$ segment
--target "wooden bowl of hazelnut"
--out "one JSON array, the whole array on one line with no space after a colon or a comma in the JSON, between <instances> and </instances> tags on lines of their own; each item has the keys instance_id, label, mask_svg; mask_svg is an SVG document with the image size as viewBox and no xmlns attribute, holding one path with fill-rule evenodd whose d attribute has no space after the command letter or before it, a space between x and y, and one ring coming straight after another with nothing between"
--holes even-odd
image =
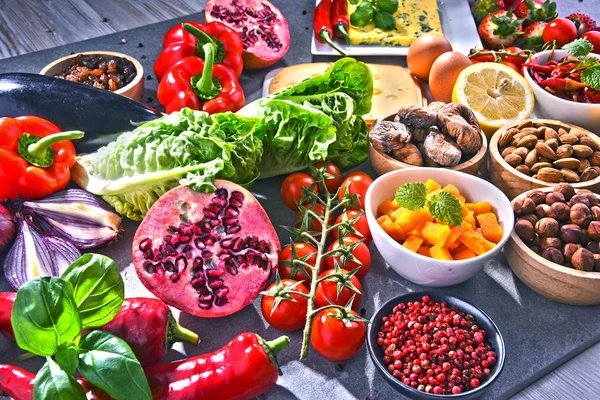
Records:
<instances>
[{"instance_id":1,"label":"wooden bowl of hazelnut","mask_svg":"<svg viewBox=\"0 0 600 400\"><path fill-rule=\"evenodd\" d=\"M369 154L372 165L378 176L391 171L416 167L440 167L470 174L477 175L485 159L488 145L486 136L480 129L475 117L469 107L455 103L432 102L427 107L415 105L403 107L397 112L376 121L371 127L369 134Z\"/></svg>"},{"instance_id":2,"label":"wooden bowl of hazelnut","mask_svg":"<svg viewBox=\"0 0 600 400\"><path fill-rule=\"evenodd\" d=\"M525 285L543 296L562 303L577 305L600 305L600 214L599 197L587 189L578 190L568 183L560 183L556 186L532 190L518 196L511 202L516 215L515 227L505 247L505 254L513 271Z\"/></svg>"},{"instance_id":3,"label":"wooden bowl of hazelnut","mask_svg":"<svg viewBox=\"0 0 600 400\"><path fill-rule=\"evenodd\" d=\"M511 199L524 192L538 188L551 187L561 182L571 183L576 189L588 189L594 192L600 191L600 138L591 132L577 126L553 120L536 119L532 120L524 120L518 123L501 128L492 136L489 146L489 179Z\"/></svg>"}]
</instances>

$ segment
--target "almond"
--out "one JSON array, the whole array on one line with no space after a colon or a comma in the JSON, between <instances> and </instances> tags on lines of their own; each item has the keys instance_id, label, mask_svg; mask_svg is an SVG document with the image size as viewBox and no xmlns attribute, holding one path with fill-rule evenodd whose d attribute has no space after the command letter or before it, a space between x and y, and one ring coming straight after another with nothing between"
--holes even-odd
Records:
<instances>
[{"instance_id":1,"label":"almond","mask_svg":"<svg viewBox=\"0 0 600 400\"><path fill-rule=\"evenodd\" d=\"M598 170L593 167L590 167L585 170L581 175L581 181L587 181L595 179L599 176Z\"/></svg>"},{"instance_id":2,"label":"almond","mask_svg":"<svg viewBox=\"0 0 600 400\"><path fill-rule=\"evenodd\" d=\"M518 147L511 153L517 155L523 159L525 159L527 155L528 155L530 151L528 148L524 147Z\"/></svg>"},{"instance_id":3,"label":"almond","mask_svg":"<svg viewBox=\"0 0 600 400\"><path fill-rule=\"evenodd\" d=\"M592 148L586 145L576 144L577 145L573 145L573 152L576 157L581 158L586 158L590 157L593 153L593 152Z\"/></svg>"},{"instance_id":4,"label":"almond","mask_svg":"<svg viewBox=\"0 0 600 400\"><path fill-rule=\"evenodd\" d=\"M560 137L569 133L568 131L567 131L563 128L559 128L558 131L558 136Z\"/></svg>"},{"instance_id":5,"label":"almond","mask_svg":"<svg viewBox=\"0 0 600 400\"><path fill-rule=\"evenodd\" d=\"M545 143L538 143L535 145L535 149L540 156L545 157L551 160L556 160L557 158L556 154L555 153L550 146Z\"/></svg>"},{"instance_id":6,"label":"almond","mask_svg":"<svg viewBox=\"0 0 600 400\"><path fill-rule=\"evenodd\" d=\"M582 130L577 128L572 128L569 133L576 136L579 140L580 139L585 136L587 136L587 134L586 132Z\"/></svg>"},{"instance_id":7,"label":"almond","mask_svg":"<svg viewBox=\"0 0 600 400\"><path fill-rule=\"evenodd\" d=\"M538 162L531 167L531 172L535 174L536 174L543 168L552 168L552 164L551 163L543 162Z\"/></svg>"},{"instance_id":8,"label":"almond","mask_svg":"<svg viewBox=\"0 0 600 400\"><path fill-rule=\"evenodd\" d=\"M579 138L573 134L565 134L559 137L559 141L563 144L569 144L573 145L578 143L579 142Z\"/></svg>"},{"instance_id":9,"label":"almond","mask_svg":"<svg viewBox=\"0 0 600 400\"><path fill-rule=\"evenodd\" d=\"M532 120L523 120L518 124L516 128L520 130L525 129L523 128L533 127L534 125Z\"/></svg>"},{"instance_id":10,"label":"almond","mask_svg":"<svg viewBox=\"0 0 600 400\"><path fill-rule=\"evenodd\" d=\"M504 158L508 155L512 153L516 148L517 147L511 146L510 147L506 147L502 152L501 154L502 158Z\"/></svg>"},{"instance_id":11,"label":"almond","mask_svg":"<svg viewBox=\"0 0 600 400\"><path fill-rule=\"evenodd\" d=\"M559 136L557 132L553 129L549 127L546 127L545 131L544 129L544 136L545 140L556 139L558 139Z\"/></svg>"},{"instance_id":12,"label":"almond","mask_svg":"<svg viewBox=\"0 0 600 400\"><path fill-rule=\"evenodd\" d=\"M589 146L592 150L596 151L600 151L600 144L597 140L587 135L580 137L579 144Z\"/></svg>"},{"instance_id":13,"label":"almond","mask_svg":"<svg viewBox=\"0 0 600 400\"><path fill-rule=\"evenodd\" d=\"M516 167L516 170L528 176L531 176L532 174L530 168L526 165L521 164Z\"/></svg>"},{"instance_id":14,"label":"almond","mask_svg":"<svg viewBox=\"0 0 600 400\"><path fill-rule=\"evenodd\" d=\"M524 161L524 164L529 168L530 168L535 164L538 162L538 157L537 152L535 149L528 153Z\"/></svg>"},{"instance_id":15,"label":"almond","mask_svg":"<svg viewBox=\"0 0 600 400\"><path fill-rule=\"evenodd\" d=\"M510 128L502 133L502 134L498 140L498 144L500 148L505 147L510 144L511 140L512 141L514 134L519 131L518 130L514 128Z\"/></svg>"},{"instance_id":16,"label":"almond","mask_svg":"<svg viewBox=\"0 0 600 400\"><path fill-rule=\"evenodd\" d=\"M548 167L540 169L537 173L537 178L540 180L547 182L557 183L561 181L563 177L563 174L559 171L553 168L546 168Z\"/></svg>"},{"instance_id":17,"label":"almond","mask_svg":"<svg viewBox=\"0 0 600 400\"><path fill-rule=\"evenodd\" d=\"M579 160L575 158L563 158L565 159L560 159L553 162L554 166L558 168L567 168L575 170L579 168L580 164Z\"/></svg>"},{"instance_id":18,"label":"almond","mask_svg":"<svg viewBox=\"0 0 600 400\"><path fill-rule=\"evenodd\" d=\"M600 166L600 151L594 151L592 155L589 158L589 160L592 166Z\"/></svg>"},{"instance_id":19,"label":"almond","mask_svg":"<svg viewBox=\"0 0 600 400\"><path fill-rule=\"evenodd\" d=\"M567 144L558 147L556 151L556 154L559 159L571 157L573 153L573 149L571 145Z\"/></svg>"},{"instance_id":20,"label":"almond","mask_svg":"<svg viewBox=\"0 0 600 400\"><path fill-rule=\"evenodd\" d=\"M583 159L581 160L580 161L580 165L577 172L582 173L592 165L588 159Z\"/></svg>"},{"instance_id":21,"label":"almond","mask_svg":"<svg viewBox=\"0 0 600 400\"><path fill-rule=\"evenodd\" d=\"M567 168L564 168L560 170L564 180L571 183L577 182L581 181L579 176L576 172L572 170Z\"/></svg>"},{"instance_id":22,"label":"almond","mask_svg":"<svg viewBox=\"0 0 600 400\"><path fill-rule=\"evenodd\" d=\"M508 164L514 168L515 167L516 167L522 163L522 158L519 156L515 154L510 154L505 157L504 158L504 159Z\"/></svg>"},{"instance_id":23,"label":"almond","mask_svg":"<svg viewBox=\"0 0 600 400\"><path fill-rule=\"evenodd\" d=\"M559 145L559 143L557 138L551 138L553 139L549 139L545 140L545 142L555 153Z\"/></svg>"}]
</instances>

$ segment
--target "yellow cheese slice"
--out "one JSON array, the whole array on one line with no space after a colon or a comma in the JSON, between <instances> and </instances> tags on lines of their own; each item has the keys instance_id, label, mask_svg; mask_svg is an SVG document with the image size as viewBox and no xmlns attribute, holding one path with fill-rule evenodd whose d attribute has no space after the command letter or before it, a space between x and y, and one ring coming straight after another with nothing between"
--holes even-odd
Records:
<instances>
[{"instance_id":1,"label":"yellow cheese slice","mask_svg":"<svg viewBox=\"0 0 600 400\"><path fill-rule=\"evenodd\" d=\"M400 107L413 104L426 105L427 101L419 82L413 78L406 68L394 65L372 64L366 63L372 72L374 87L374 92L371 111L362 117L369 125L376 120L397 112ZM332 63L311 63L309 64L300 64L282 68L273 78L269 86L269 94L279 91L294 85L305 79L324 73Z\"/></svg>"},{"instance_id":2,"label":"yellow cheese slice","mask_svg":"<svg viewBox=\"0 0 600 400\"><path fill-rule=\"evenodd\" d=\"M393 15L396 20L396 25L395 29L388 31L384 31L374 26L373 21L362 27L350 26L350 44L356 45L409 46L413 40L422 34L430 32L442 34L441 24L438 12L437 0L398 0L399 8ZM349 16L356 9L357 5L353 5L349 3Z\"/></svg>"}]
</instances>

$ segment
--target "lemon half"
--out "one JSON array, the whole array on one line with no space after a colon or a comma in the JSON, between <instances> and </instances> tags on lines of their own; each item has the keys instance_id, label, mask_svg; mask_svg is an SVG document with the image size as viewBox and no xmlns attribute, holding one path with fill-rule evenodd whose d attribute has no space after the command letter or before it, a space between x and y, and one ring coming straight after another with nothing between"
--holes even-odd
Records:
<instances>
[{"instance_id":1,"label":"lemon half","mask_svg":"<svg viewBox=\"0 0 600 400\"><path fill-rule=\"evenodd\" d=\"M525 78L511 68L499 63L486 62L478 63L468 67L460 73L453 90L453 101L461 103L471 108L474 112L482 129L487 135L491 135L500 127L518 122L529 117L533 111L535 101L533 92Z\"/></svg>"}]
</instances>

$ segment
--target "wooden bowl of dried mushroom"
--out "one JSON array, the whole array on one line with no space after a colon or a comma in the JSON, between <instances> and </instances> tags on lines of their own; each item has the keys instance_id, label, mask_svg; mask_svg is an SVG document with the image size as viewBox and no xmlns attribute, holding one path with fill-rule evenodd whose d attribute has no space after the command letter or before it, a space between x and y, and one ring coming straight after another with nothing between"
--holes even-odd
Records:
<instances>
[{"instance_id":1,"label":"wooden bowl of dried mushroom","mask_svg":"<svg viewBox=\"0 0 600 400\"><path fill-rule=\"evenodd\" d=\"M511 199L529 190L553 186L560 182L569 182L577 189L588 189L597 193L600 189L600 138L591 132L577 126L555 120L536 119L520 121L520 123L503 127L496 132L490 140L489 169L490 180Z\"/></svg>"},{"instance_id":2,"label":"wooden bowl of dried mushroom","mask_svg":"<svg viewBox=\"0 0 600 400\"><path fill-rule=\"evenodd\" d=\"M575 305L600 305L600 273L596 267L600 251L599 242L592 239L594 235L584 235L580 232L579 236L587 239L576 238L572 227L577 228L573 223L577 221L580 226L582 221L573 220L570 216L565 219L560 219L559 230L552 233L550 227L543 227L538 216L545 220L554 219L551 212L541 215L537 207L533 213L534 204L547 204L549 198L542 196L557 191L564 193L562 189L569 185L561 185L553 188L549 187L524 192L511 202L516 213L516 225L504 249L507 260L516 276L528 287L543 296L558 302ZM585 203L575 197L583 192L578 190L560 198L568 205L573 198L575 204ZM598 222L597 209L587 218ZM549 236L539 237L542 231L547 231ZM525 204L525 199L531 199L534 203ZM595 222L589 222L588 231ZM585 196L594 196L590 191ZM595 235L597 226L593 226ZM580 258L578 262L574 261L576 257ZM584 233L587 228L581 228ZM574 192L575 196L569 198ZM584 241L589 242L584 246Z\"/></svg>"},{"instance_id":3,"label":"wooden bowl of dried mushroom","mask_svg":"<svg viewBox=\"0 0 600 400\"><path fill-rule=\"evenodd\" d=\"M394 170L417 167L436 167L445 168L474 175L478 173L485 159L488 144L486 136L481 130L474 115L469 108L461 104L433 102L426 107L416 105L403 107L397 112L375 122L369 131L369 154L372 165L377 174L381 175Z\"/></svg>"}]
</instances>

